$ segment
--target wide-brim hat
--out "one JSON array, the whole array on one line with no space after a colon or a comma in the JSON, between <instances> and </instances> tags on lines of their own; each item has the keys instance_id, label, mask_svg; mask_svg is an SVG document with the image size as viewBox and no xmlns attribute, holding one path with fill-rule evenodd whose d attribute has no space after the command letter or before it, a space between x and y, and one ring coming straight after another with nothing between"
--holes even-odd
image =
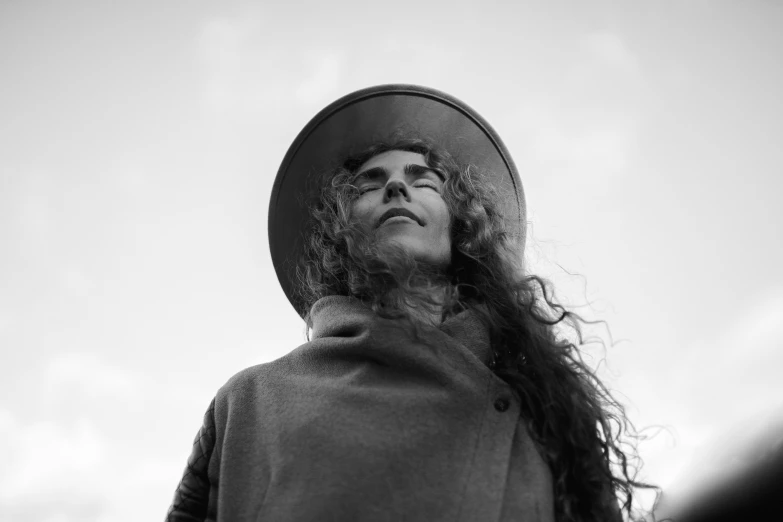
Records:
<instances>
[{"instance_id":1,"label":"wide-brim hat","mask_svg":"<svg viewBox=\"0 0 783 522\"><path fill-rule=\"evenodd\" d=\"M484 181L492 184L500 198L499 209L503 213L507 233L520 249L524 249L526 216L524 192L517 169L505 145L490 124L467 104L439 90L415 85L391 84L366 88L347 95L330 104L313 117L298 135L288 150L279 168L271 194L268 223L269 241L273 264L282 288L294 308L303 316L302 303L297 302L294 290L294 269L303 252L304 240L309 214L306 195L313 187L313 180L347 157L400 134L424 139L445 150L462 166L473 165L484 177Z\"/></svg>"}]
</instances>

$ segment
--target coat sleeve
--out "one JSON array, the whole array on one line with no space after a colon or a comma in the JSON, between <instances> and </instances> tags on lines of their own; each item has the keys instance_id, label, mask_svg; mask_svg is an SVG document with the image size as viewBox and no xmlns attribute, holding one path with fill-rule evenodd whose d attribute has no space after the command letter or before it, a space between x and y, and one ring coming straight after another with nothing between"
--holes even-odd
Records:
<instances>
[{"instance_id":1,"label":"coat sleeve","mask_svg":"<svg viewBox=\"0 0 783 522\"><path fill-rule=\"evenodd\" d=\"M167 513L166 522L201 522L207 519L210 496L210 482L208 476L208 467L215 445L215 429L214 410L215 400L213 399L204 416L203 424L195 438L191 454L188 459L183 476L175 492L173 501Z\"/></svg>"}]
</instances>

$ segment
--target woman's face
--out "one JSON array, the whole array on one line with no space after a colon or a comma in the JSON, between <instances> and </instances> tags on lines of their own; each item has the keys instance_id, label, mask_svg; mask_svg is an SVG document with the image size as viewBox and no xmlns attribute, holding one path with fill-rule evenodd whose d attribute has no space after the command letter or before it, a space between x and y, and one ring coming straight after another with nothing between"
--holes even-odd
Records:
<instances>
[{"instance_id":1,"label":"woman's face","mask_svg":"<svg viewBox=\"0 0 783 522\"><path fill-rule=\"evenodd\" d=\"M449 213L442 195L444 179L428 167L422 154L405 151L393 150L376 155L363 164L358 170L353 182L359 191L359 197L353 202L352 216L362 224L367 232L373 233L377 243L396 243L413 255L416 260L445 268L451 262L451 246L449 230Z\"/></svg>"}]
</instances>

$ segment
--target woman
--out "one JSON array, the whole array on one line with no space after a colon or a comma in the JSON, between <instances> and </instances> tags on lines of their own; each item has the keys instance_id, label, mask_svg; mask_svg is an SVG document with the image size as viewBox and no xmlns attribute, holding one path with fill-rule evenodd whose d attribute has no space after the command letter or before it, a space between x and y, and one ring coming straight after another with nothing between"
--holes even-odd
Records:
<instances>
[{"instance_id":1,"label":"woman","mask_svg":"<svg viewBox=\"0 0 783 522\"><path fill-rule=\"evenodd\" d=\"M627 454L620 448L620 436L628 429L623 410L579 358L580 318L553 302L544 280L526 273L522 260L525 237L525 198L511 157L490 125L464 103L438 91L409 85L391 85L362 90L342 98L319 113L297 137L278 172L270 207L270 246L281 286L312 332L308 342L278 360L239 372L219 391L208 410L169 515L169 520L294 520L593 521L621 520L620 503L630 516L633 487L649 487L629 477ZM576 338L568 341L562 327L570 326Z\"/></svg>"}]
</instances>

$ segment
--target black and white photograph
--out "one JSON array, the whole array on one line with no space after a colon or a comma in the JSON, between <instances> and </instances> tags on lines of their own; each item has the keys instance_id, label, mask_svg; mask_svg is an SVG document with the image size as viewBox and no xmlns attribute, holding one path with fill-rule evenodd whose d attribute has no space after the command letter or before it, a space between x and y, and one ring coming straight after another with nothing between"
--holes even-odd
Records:
<instances>
[{"instance_id":1,"label":"black and white photograph","mask_svg":"<svg viewBox=\"0 0 783 522\"><path fill-rule=\"evenodd\" d=\"M630 522L783 521L783 2L772 0L567 1L435 0L400 1L0 0L0 448L0 521L7 522Z\"/></svg>"}]
</instances>

